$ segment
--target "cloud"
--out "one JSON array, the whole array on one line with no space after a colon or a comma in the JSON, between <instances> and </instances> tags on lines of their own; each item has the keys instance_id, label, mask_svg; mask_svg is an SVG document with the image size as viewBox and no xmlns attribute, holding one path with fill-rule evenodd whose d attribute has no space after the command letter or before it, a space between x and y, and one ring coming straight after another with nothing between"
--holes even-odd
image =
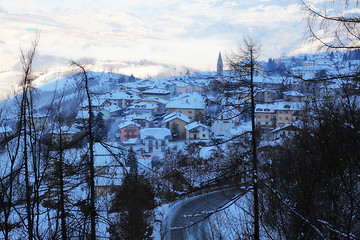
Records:
<instances>
[{"instance_id":1,"label":"cloud","mask_svg":"<svg viewBox=\"0 0 360 240\"><path fill-rule=\"evenodd\" d=\"M32 28L41 29L39 49L41 54L59 56L68 58L93 57L102 59L133 60L146 59L199 67L203 69L215 65L218 51L234 46L245 34L252 33L262 42L265 55L272 54L275 58L282 53L289 51L299 43L303 26L299 20L299 6L295 4L296 0L287 1L281 0L275 1L253 0L193 0L189 1L147 0L126 1L106 0L80 0L76 1L68 0L12 0L0 4L0 21L5 24L0 30L2 40L7 44L0 44L0 50L8 49L14 52L18 51L19 46L27 46L34 34L26 28Z\"/></svg>"}]
</instances>

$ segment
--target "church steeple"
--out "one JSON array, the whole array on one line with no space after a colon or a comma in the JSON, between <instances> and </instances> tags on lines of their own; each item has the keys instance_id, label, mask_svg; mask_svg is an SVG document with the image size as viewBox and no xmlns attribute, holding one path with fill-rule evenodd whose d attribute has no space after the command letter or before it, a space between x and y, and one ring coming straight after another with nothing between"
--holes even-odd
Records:
<instances>
[{"instance_id":1,"label":"church steeple","mask_svg":"<svg viewBox=\"0 0 360 240\"><path fill-rule=\"evenodd\" d=\"M223 73L223 63L221 55L221 52L219 52L219 54L217 64L217 73L218 75L222 75Z\"/></svg>"}]
</instances>

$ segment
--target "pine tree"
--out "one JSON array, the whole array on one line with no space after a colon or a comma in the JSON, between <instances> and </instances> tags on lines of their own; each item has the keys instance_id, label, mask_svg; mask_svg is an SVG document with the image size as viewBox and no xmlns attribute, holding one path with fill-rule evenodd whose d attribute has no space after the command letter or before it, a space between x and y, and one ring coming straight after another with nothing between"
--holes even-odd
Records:
<instances>
[{"instance_id":1,"label":"pine tree","mask_svg":"<svg viewBox=\"0 0 360 240\"><path fill-rule=\"evenodd\" d=\"M149 181L143 176L138 174L134 174L130 172L123 178L123 184L115 189L115 195L113 199L110 211L114 213L118 213L116 219L110 224L109 231L111 239L151 239L153 229L150 223L153 215L153 210L155 207L154 191Z\"/></svg>"},{"instance_id":2,"label":"pine tree","mask_svg":"<svg viewBox=\"0 0 360 240\"><path fill-rule=\"evenodd\" d=\"M132 147L131 147L128 153L126 161L126 166L130 167L130 173L133 174L137 174L138 170L138 163L135 152L134 152Z\"/></svg>"},{"instance_id":3,"label":"pine tree","mask_svg":"<svg viewBox=\"0 0 360 240\"><path fill-rule=\"evenodd\" d=\"M105 125L103 117L103 115L100 111L96 116L94 124L94 136L97 141L102 141L105 136L106 132Z\"/></svg>"},{"instance_id":4,"label":"pine tree","mask_svg":"<svg viewBox=\"0 0 360 240\"><path fill-rule=\"evenodd\" d=\"M175 140L179 140L180 138L180 133L178 128L178 124L174 122L171 126L171 131L172 139Z\"/></svg>"}]
</instances>

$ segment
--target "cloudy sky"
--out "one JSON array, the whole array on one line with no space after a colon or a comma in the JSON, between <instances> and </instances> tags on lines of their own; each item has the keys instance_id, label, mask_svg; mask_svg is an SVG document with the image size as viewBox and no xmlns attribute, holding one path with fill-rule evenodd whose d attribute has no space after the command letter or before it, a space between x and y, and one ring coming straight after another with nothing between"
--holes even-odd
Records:
<instances>
[{"instance_id":1,"label":"cloudy sky","mask_svg":"<svg viewBox=\"0 0 360 240\"><path fill-rule=\"evenodd\" d=\"M283 54L292 54L297 53L303 48L305 27L298 0L10 0L0 0L0 69L10 68L18 62L20 48L27 49L35 34L35 29L41 30L38 54L60 56L70 59L76 59L82 57L92 57L103 60L136 61L144 59L164 63L187 66L206 71L215 69L217 57L219 51L225 52L235 48L244 35L251 35L256 37L261 44L262 50L262 58L277 57Z\"/></svg>"}]
</instances>

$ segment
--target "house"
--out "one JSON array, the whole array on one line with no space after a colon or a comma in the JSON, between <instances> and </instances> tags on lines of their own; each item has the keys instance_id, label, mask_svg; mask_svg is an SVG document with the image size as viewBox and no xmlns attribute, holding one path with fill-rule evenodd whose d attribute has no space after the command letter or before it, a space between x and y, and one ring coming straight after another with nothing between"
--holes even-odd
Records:
<instances>
[{"instance_id":1,"label":"house","mask_svg":"<svg viewBox=\"0 0 360 240\"><path fill-rule=\"evenodd\" d=\"M144 102L152 104L157 106L155 113L156 114L166 113L167 112L166 105L168 102L168 101L161 98L155 97L149 97L147 98L142 100L141 102Z\"/></svg>"},{"instance_id":2,"label":"house","mask_svg":"<svg viewBox=\"0 0 360 240\"><path fill-rule=\"evenodd\" d=\"M169 101L170 99L170 91L163 89L149 89L151 90L147 90L142 93L144 99L145 98L160 98Z\"/></svg>"},{"instance_id":3,"label":"house","mask_svg":"<svg viewBox=\"0 0 360 240\"><path fill-rule=\"evenodd\" d=\"M206 140L206 141L210 139L210 128L207 126L198 122L193 122L185 126L186 132L186 139L187 141L192 140Z\"/></svg>"},{"instance_id":4,"label":"house","mask_svg":"<svg viewBox=\"0 0 360 240\"><path fill-rule=\"evenodd\" d=\"M288 91L283 93L284 97L284 101L295 102L304 102L306 100L306 96L303 94L299 92L295 91Z\"/></svg>"},{"instance_id":5,"label":"house","mask_svg":"<svg viewBox=\"0 0 360 240\"><path fill-rule=\"evenodd\" d=\"M176 81L175 84L176 84L175 93L180 94L193 93L194 91L194 89L192 85L191 84L179 81Z\"/></svg>"},{"instance_id":6,"label":"house","mask_svg":"<svg viewBox=\"0 0 360 240\"><path fill-rule=\"evenodd\" d=\"M211 130L213 133L215 138L216 138L220 139L225 137L228 130L234 128L236 123L236 119L235 117L231 115L232 114L227 112L222 114L212 123Z\"/></svg>"},{"instance_id":7,"label":"house","mask_svg":"<svg viewBox=\"0 0 360 240\"><path fill-rule=\"evenodd\" d=\"M165 116L163 120L165 124L165 127L171 130L172 132L173 138L174 136L174 135L173 131L178 131L179 137L178 135L178 139L185 139L186 135L186 131L185 126L191 122L189 117L179 112L175 112ZM178 130L174 130L175 128Z\"/></svg>"},{"instance_id":8,"label":"house","mask_svg":"<svg viewBox=\"0 0 360 240\"><path fill-rule=\"evenodd\" d=\"M275 77L269 78L261 76L255 76L253 82L254 80L254 85L260 87L258 88L267 89L271 89L273 90L281 88L281 87L284 83L284 79L281 77Z\"/></svg>"},{"instance_id":9,"label":"house","mask_svg":"<svg viewBox=\"0 0 360 240\"><path fill-rule=\"evenodd\" d=\"M232 139L232 141L229 141L229 144L236 144L240 142L243 143L250 144L251 140L252 125L250 120L249 122L244 122L244 123L237 126L236 127L236 128L229 129L226 134L226 139Z\"/></svg>"},{"instance_id":10,"label":"house","mask_svg":"<svg viewBox=\"0 0 360 240\"><path fill-rule=\"evenodd\" d=\"M120 138L122 142L128 141L130 139L136 139L139 137L139 133L141 126L138 124L134 122L130 121L127 121L120 124L119 123Z\"/></svg>"},{"instance_id":11,"label":"house","mask_svg":"<svg viewBox=\"0 0 360 240\"><path fill-rule=\"evenodd\" d=\"M96 174L95 180L95 195L98 197L106 196L114 186L118 186L121 185L121 180L125 173L125 170L119 162L114 156L118 156L119 146L115 145L108 145L105 147L99 143L94 143L94 166Z\"/></svg>"},{"instance_id":12,"label":"house","mask_svg":"<svg viewBox=\"0 0 360 240\"><path fill-rule=\"evenodd\" d=\"M297 120L300 118L300 114L305 103L301 102L276 102L272 104L257 104L255 108L256 125L260 127L273 128L277 128L289 123Z\"/></svg>"},{"instance_id":13,"label":"house","mask_svg":"<svg viewBox=\"0 0 360 240\"><path fill-rule=\"evenodd\" d=\"M105 98L107 97L103 97L103 96L99 98L93 98L91 101L91 110L94 111L99 111L106 106L110 106L111 104L112 103ZM89 101L85 100L81 103L80 104L80 110L83 111L88 111L88 102Z\"/></svg>"},{"instance_id":14,"label":"house","mask_svg":"<svg viewBox=\"0 0 360 240\"><path fill-rule=\"evenodd\" d=\"M258 103L273 103L275 99L276 93L274 90L260 90L255 93L255 101Z\"/></svg>"},{"instance_id":15,"label":"house","mask_svg":"<svg viewBox=\"0 0 360 240\"><path fill-rule=\"evenodd\" d=\"M135 92L129 91L124 92L118 91L117 92L113 92L109 93L104 96L110 103L117 106L121 108L124 108L129 106L133 104L134 102L142 100L141 99L141 97L137 94Z\"/></svg>"},{"instance_id":16,"label":"house","mask_svg":"<svg viewBox=\"0 0 360 240\"><path fill-rule=\"evenodd\" d=\"M276 125L276 119L277 119L274 106L273 104L257 104L255 107L255 111L256 125L260 127L266 128L270 128L274 129Z\"/></svg>"},{"instance_id":17,"label":"house","mask_svg":"<svg viewBox=\"0 0 360 240\"><path fill-rule=\"evenodd\" d=\"M121 108L115 105L109 105L111 106L107 106L100 110L100 111L103 115L103 119L113 119L117 118L121 116L122 110Z\"/></svg>"},{"instance_id":18,"label":"house","mask_svg":"<svg viewBox=\"0 0 360 240\"><path fill-rule=\"evenodd\" d=\"M157 110L157 105L155 105L145 102L138 102L140 103L136 103L128 107L130 114L142 115L153 116L154 114Z\"/></svg>"},{"instance_id":19,"label":"house","mask_svg":"<svg viewBox=\"0 0 360 240\"><path fill-rule=\"evenodd\" d=\"M142 142L143 146L143 151L147 153L155 154L164 153L169 141L171 138L171 133L169 129L165 128L145 128L140 130L140 138Z\"/></svg>"},{"instance_id":20,"label":"house","mask_svg":"<svg viewBox=\"0 0 360 240\"><path fill-rule=\"evenodd\" d=\"M60 147L64 149L74 147L79 145L81 136L78 136L82 133L81 132L78 128L74 127L70 127L65 125L66 126L58 126L50 133L49 133L51 145L56 148L60 148Z\"/></svg>"},{"instance_id":21,"label":"house","mask_svg":"<svg viewBox=\"0 0 360 240\"><path fill-rule=\"evenodd\" d=\"M117 90L121 91L125 91L128 90L128 86L126 84L120 83L121 84L117 84Z\"/></svg>"},{"instance_id":22,"label":"house","mask_svg":"<svg viewBox=\"0 0 360 240\"><path fill-rule=\"evenodd\" d=\"M151 126L153 121L153 117L152 116L144 115L129 114L129 115L124 116L123 120L132 121L136 123L142 127L140 128L147 128Z\"/></svg>"},{"instance_id":23,"label":"house","mask_svg":"<svg viewBox=\"0 0 360 240\"><path fill-rule=\"evenodd\" d=\"M199 121L206 115L205 104L206 106L205 101L203 97L198 93L194 93L190 94L187 94L179 97L169 102L166 106L168 110L168 114L174 113L175 112L179 112L187 116L188 116L191 121Z\"/></svg>"},{"instance_id":24,"label":"house","mask_svg":"<svg viewBox=\"0 0 360 240\"><path fill-rule=\"evenodd\" d=\"M300 131L300 128L296 127L292 122L281 127L274 129L276 130L271 131L271 136L273 140L277 140L282 138L291 137L295 135L296 133Z\"/></svg>"}]
</instances>

